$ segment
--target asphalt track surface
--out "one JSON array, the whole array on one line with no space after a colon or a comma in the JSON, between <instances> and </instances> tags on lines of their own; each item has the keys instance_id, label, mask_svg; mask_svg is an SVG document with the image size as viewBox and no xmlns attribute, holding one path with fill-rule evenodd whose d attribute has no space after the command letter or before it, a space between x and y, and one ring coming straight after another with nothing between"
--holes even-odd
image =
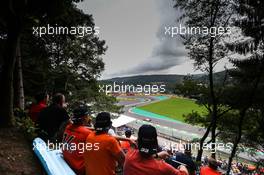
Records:
<instances>
[{"instance_id":1,"label":"asphalt track surface","mask_svg":"<svg viewBox=\"0 0 264 175\"><path fill-rule=\"evenodd\" d=\"M151 119L150 123L156 124L170 128L172 128L189 133L191 134L191 133L199 135L200 137L204 135L205 129L200 127L195 126L177 121L163 119L161 118L154 118L148 117L133 113L131 110L133 107L137 107L145 105L156 102L160 101L151 96L126 96L121 98L123 98L129 99L127 100L121 100L119 103L119 105L123 105L124 107L124 114L131 117L142 120ZM144 102L143 100L144 98Z\"/></svg>"}]
</instances>

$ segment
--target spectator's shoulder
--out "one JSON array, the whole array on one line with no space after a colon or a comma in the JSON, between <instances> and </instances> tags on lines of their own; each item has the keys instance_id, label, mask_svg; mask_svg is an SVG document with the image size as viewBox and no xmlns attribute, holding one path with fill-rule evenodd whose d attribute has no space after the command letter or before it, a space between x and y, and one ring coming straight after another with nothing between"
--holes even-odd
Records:
<instances>
[{"instance_id":1,"label":"spectator's shoulder","mask_svg":"<svg viewBox=\"0 0 264 175\"><path fill-rule=\"evenodd\" d=\"M114 136L107 134L105 135L107 136L105 136L107 140L109 140L111 142L117 142L116 138Z\"/></svg>"},{"instance_id":2,"label":"spectator's shoulder","mask_svg":"<svg viewBox=\"0 0 264 175\"><path fill-rule=\"evenodd\" d=\"M104 139L109 143L107 144L111 146L109 147L120 147L120 150L121 148L119 144L119 143L116 138L108 134L107 134Z\"/></svg>"},{"instance_id":3,"label":"spectator's shoulder","mask_svg":"<svg viewBox=\"0 0 264 175\"><path fill-rule=\"evenodd\" d=\"M160 165L160 166L164 172L164 174L173 175L188 175L184 172L182 172L175 168L169 164L162 160L156 160Z\"/></svg>"},{"instance_id":4,"label":"spectator's shoulder","mask_svg":"<svg viewBox=\"0 0 264 175\"><path fill-rule=\"evenodd\" d=\"M92 132L92 130L91 130L85 126L80 126L79 128L80 132L84 133L85 134L91 134Z\"/></svg>"},{"instance_id":5,"label":"spectator's shoulder","mask_svg":"<svg viewBox=\"0 0 264 175\"><path fill-rule=\"evenodd\" d=\"M89 141L94 138L95 134L92 130L91 133L87 135L86 140L86 141L89 140Z\"/></svg>"}]
</instances>

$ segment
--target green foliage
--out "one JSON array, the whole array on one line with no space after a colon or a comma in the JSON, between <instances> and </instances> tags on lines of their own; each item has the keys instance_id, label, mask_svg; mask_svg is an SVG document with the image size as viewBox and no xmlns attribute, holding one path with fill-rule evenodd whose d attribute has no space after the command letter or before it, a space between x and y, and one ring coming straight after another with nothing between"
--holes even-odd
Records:
<instances>
[{"instance_id":1,"label":"green foliage","mask_svg":"<svg viewBox=\"0 0 264 175\"><path fill-rule=\"evenodd\" d=\"M0 87L0 96L1 100L0 102L1 106L0 111L1 120L0 125L5 126L12 126L13 110L14 98L13 87L13 74L15 67L16 59L18 55L17 49L20 44L21 38L23 38L24 32L32 33L32 26L36 26L36 24L43 24L43 21L54 20L54 21L64 19L64 21L69 20L71 15L75 16L69 13L77 5L74 3L80 2L80 0L69 0L65 1L59 0L42 0L10 1L2 1L0 7L0 40L5 42L3 51L0 57L1 57L0 64L1 62Z\"/></svg>"},{"instance_id":2,"label":"green foliage","mask_svg":"<svg viewBox=\"0 0 264 175\"><path fill-rule=\"evenodd\" d=\"M30 117L26 115L26 114L23 110L17 109L15 109L15 115L16 115L14 119L15 119L15 126L21 130L25 135L28 140L31 141L35 138L37 137L37 132L38 128L36 127L34 122L30 119Z\"/></svg>"},{"instance_id":3,"label":"green foliage","mask_svg":"<svg viewBox=\"0 0 264 175\"><path fill-rule=\"evenodd\" d=\"M224 39L227 35L227 30L224 30L224 33L215 35L214 36L211 32L199 34L191 34L187 33L182 36L184 40L184 44L188 52L190 59L194 60L194 67L204 72L208 73L208 86L204 86L199 94L198 103L202 105L207 109L210 120L210 126L209 124L206 131L200 142L201 146L205 140L208 136L209 132L211 131L212 142L215 143L216 139L217 120L220 117L221 109L224 109L220 103L219 105L219 100L221 97L221 87L224 87L225 79L220 87L218 84L218 89L215 87L217 86L214 81L214 73L215 67L221 59L225 58L228 54L228 50L224 43ZM226 28L229 24L230 18L233 12L232 9L233 3L227 0L219 0L215 1L211 0L198 1L180 0L175 0L175 7L182 10L182 14L178 21L183 20L185 26L189 27L190 29L195 28L202 29L206 28L210 30L214 27L214 28L218 28L222 27ZM197 162L201 160L203 149L198 150ZM194 89L194 84L190 86ZM215 154L212 154L212 157L215 157ZM191 122L195 122L192 119Z\"/></svg>"},{"instance_id":4,"label":"green foliage","mask_svg":"<svg viewBox=\"0 0 264 175\"><path fill-rule=\"evenodd\" d=\"M32 35L32 33L25 33L22 46L23 68L25 79L25 84L26 94L31 95L32 96L42 90L46 90L50 92L62 92L66 94L73 91L77 92L81 89L88 86L90 87L95 86L96 80L100 75L101 72L104 68L104 64L101 57L106 50L105 41L99 39L94 33L83 37L78 37L74 35L49 35L47 34L41 37ZM57 20L59 21L45 19L46 21L38 25L44 25L51 23L55 23L62 26L89 26L93 27L94 25L92 16L84 14L74 7L71 7L64 20Z\"/></svg>"},{"instance_id":5,"label":"green foliage","mask_svg":"<svg viewBox=\"0 0 264 175\"><path fill-rule=\"evenodd\" d=\"M117 106L115 106L115 100L109 97L104 97L104 94L99 93L97 81L104 69L104 64L102 60L102 56L105 52L107 48L104 40L100 40L93 30L91 35L86 35L83 37L79 37L75 35L66 34L56 35L50 35L46 34L41 37L33 35L31 30L23 32L22 43L22 59L24 78L25 95L30 98L41 91L46 91L52 94L59 92L64 93L69 104L73 104L77 102L82 102L95 104L95 106L102 106L101 110L115 111L119 110ZM77 9L75 5L67 6L66 11L56 18L43 18L36 23L35 26L45 26L48 24L51 26L64 26L68 27L85 26L94 27L95 25L92 15L84 14L81 10Z\"/></svg>"},{"instance_id":6,"label":"green foliage","mask_svg":"<svg viewBox=\"0 0 264 175\"><path fill-rule=\"evenodd\" d=\"M264 85L264 65L263 58L256 57L252 57L252 58L240 61L233 61L237 68L229 72L234 82L228 86L224 91L224 97L221 101L233 109L231 113L226 113L223 117L223 119L219 121L222 122L222 126L221 130L226 132L226 136L231 134L236 135L237 131L237 127L235 127L240 117L240 111L247 110L245 116L242 122L242 134L241 143L250 146L259 147L259 146L263 147L263 132L264 117L263 113L264 109L263 107L264 95L263 91ZM222 137L225 138L225 135Z\"/></svg>"},{"instance_id":7,"label":"green foliage","mask_svg":"<svg viewBox=\"0 0 264 175\"><path fill-rule=\"evenodd\" d=\"M98 112L103 111L107 111L116 113L120 113L122 112L121 110L122 106L118 106L115 104L119 101L114 97L106 95L103 93L102 93L94 98L96 102L94 106L94 110Z\"/></svg>"},{"instance_id":8,"label":"green foliage","mask_svg":"<svg viewBox=\"0 0 264 175\"><path fill-rule=\"evenodd\" d=\"M234 110L233 110L226 113L219 119L218 123L219 135L219 139L226 143L229 142L233 143L236 137L237 129L237 128L233 126L235 126L237 125L239 117L239 112Z\"/></svg>"},{"instance_id":9,"label":"green foliage","mask_svg":"<svg viewBox=\"0 0 264 175\"><path fill-rule=\"evenodd\" d=\"M175 0L175 7L183 12L181 16L178 20L183 21L185 26L197 28L196 27L204 28L205 27L209 29L212 27L226 27L229 23L230 16L232 15L232 4L230 1L226 0L213 1L211 0L199 1L179 0ZM228 50L227 49L221 40L226 36L224 35L219 35L215 37L209 34L183 34L184 43L189 52L188 52L190 59L195 60L194 65L199 69L206 72L210 72L209 64L216 65L218 61L226 56Z\"/></svg>"},{"instance_id":10,"label":"green foliage","mask_svg":"<svg viewBox=\"0 0 264 175\"><path fill-rule=\"evenodd\" d=\"M194 125L198 125L207 126L209 124L210 120L210 118L208 118L208 115L203 116L202 117L200 113L196 111L192 111L191 113L185 114L183 116L184 120L188 123Z\"/></svg>"},{"instance_id":11,"label":"green foliage","mask_svg":"<svg viewBox=\"0 0 264 175\"><path fill-rule=\"evenodd\" d=\"M179 95L183 95L185 97L198 99L199 96L201 92L203 84L199 83L199 82L194 80L192 77L188 76L185 76L181 84L176 84L175 91L175 93Z\"/></svg>"},{"instance_id":12,"label":"green foliage","mask_svg":"<svg viewBox=\"0 0 264 175\"><path fill-rule=\"evenodd\" d=\"M254 38L254 43L255 49L264 39L264 32L263 34L264 29L263 25L264 13L263 9L264 5L264 2L259 0L249 0L251 1L243 0L237 0L240 6L240 7L238 10L239 14L245 17L236 23L241 27L246 37L247 36L252 36L250 37ZM245 47L241 47L241 49L245 49Z\"/></svg>"}]
</instances>

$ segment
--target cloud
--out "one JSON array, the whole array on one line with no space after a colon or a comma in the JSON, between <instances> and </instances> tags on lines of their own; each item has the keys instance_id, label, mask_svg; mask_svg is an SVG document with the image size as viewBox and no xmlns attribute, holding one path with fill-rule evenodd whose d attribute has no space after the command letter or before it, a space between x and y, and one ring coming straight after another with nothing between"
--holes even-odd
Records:
<instances>
[{"instance_id":1,"label":"cloud","mask_svg":"<svg viewBox=\"0 0 264 175\"><path fill-rule=\"evenodd\" d=\"M122 71L114 75L123 74L121 75L141 74L156 73L163 72L177 65L179 65L185 62L187 57L187 53L183 45L180 37L176 37L172 38L168 35L165 35L165 26L179 26L179 23L177 22L177 18L180 14L173 6L173 1L169 0L157 1L156 2L158 6L158 10L160 14L160 24L156 34L156 36L159 42L155 47L154 45L152 52L148 58L147 58L136 66L127 70Z\"/></svg>"},{"instance_id":2,"label":"cloud","mask_svg":"<svg viewBox=\"0 0 264 175\"><path fill-rule=\"evenodd\" d=\"M169 43L168 40L164 41L154 48L151 57L150 57L141 63L136 67L130 70L123 72L123 74L139 74L151 72L161 71L166 70L170 68L180 64L184 62L185 54L186 54L183 48L179 47L176 47L177 43L170 42Z\"/></svg>"}]
</instances>

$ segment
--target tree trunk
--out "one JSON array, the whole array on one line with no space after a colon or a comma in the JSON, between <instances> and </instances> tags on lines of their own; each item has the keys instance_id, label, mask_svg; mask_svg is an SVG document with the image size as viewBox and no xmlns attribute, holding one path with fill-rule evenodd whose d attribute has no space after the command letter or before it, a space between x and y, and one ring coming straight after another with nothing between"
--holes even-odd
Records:
<instances>
[{"instance_id":1,"label":"tree trunk","mask_svg":"<svg viewBox=\"0 0 264 175\"><path fill-rule=\"evenodd\" d=\"M216 159L216 136L217 120L218 116L217 111L217 104L215 104L217 103L213 104L212 122L211 135L212 140L211 151L213 151L211 155L212 158Z\"/></svg>"},{"instance_id":2,"label":"tree trunk","mask_svg":"<svg viewBox=\"0 0 264 175\"><path fill-rule=\"evenodd\" d=\"M15 65L17 48L20 38L20 26L21 26L18 19L14 16L10 15L7 21L7 36L5 52L3 58L3 68L1 73L0 82L1 83L0 90L0 122L0 126L9 126L13 124L13 73Z\"/></svg>"},{"instance_id":3,"label":"tree trunk","mask_svg":"<svg viewBox=\"0 0 264 175\"><path fill-rule=\"evenodd\" d=\"M213 58L214 48L213 50L214 45L213 40L215 40L211 37L210 41L209 50L209 61L208 59L209 67L209 82L210 94L212 106L213 107L211 115L211 121L212 127L211 134L212 140L211 144L212 144L211 150L214 151L215 151L216 136L217 120L217 103L215 95L214 84L213 64ZM211 156L212 156L215 160L216 156L215 152L212 152Z\"/></svg>"},{"instance_id":4,"label":"tree trunk","mask_svg":"<svg viewBox=\"0 0 264 175\"><path fill-rule=\"evenodd\" d=\"M246 109L243 109L240 114L240 116L238 126L238 133L233 146L230 157L229 158L227 172L226 174L229 175L230 173L233 159L235 156L239 142L240 142L242 134L242 127L246 113Z\"/></svg>"},{"instance_id":5,"label":"tree trunk","mask_svg":"<svg viewBox=\"0 0 264 175\"><path fill-rule=\"evenodd\" d=\"M16 90L17 88L17 93L15 94L19 95L17 97L17 107L23 110L24 110L25 106L24 88L23 83L23 74L21 53L21 47L20 43L18 43L17 50L17 55L16 59L17 67L16 74L17 72L17 81L16 86L17 84Z\"/></svg>"},{"instance_id":6,"label":"tree trunk","mask_svg":"<svg viewBox=\"0 0 264 175\"><path fill-rule=\"evenodd\" d=\"M199 148L196 159L197 162L201 162L201 160L203 152L203 145L210 132L211 128L212 125L210 124L207 128L206 132L205 133L201 139L199 143L200 144L200 148Z\"/></svg>"},{"instance_id":7,"label":"tree trunk","mask_svg":"<svg viewBox=\"0 0 264 175\"><path fill-rule=\"evenodd\" d=\"M204 142L208 136L211 129L212 145L212 150L215 149L216 136L217 118L217 102L215 96L214 88L213 73L213 51L214 53L213 46L213 38L210 39L210 40L208 60L209 68L209 89L213 107L211 114L211 120L210 124L207 128L207 129L204 135L200 141L200 148L198 151L197 158L196 156L196 161L201 161L201 159L203 152L203 148ZM212 157L215 158L215 153L212 153Z\"/></svg>"}]
</instances>

